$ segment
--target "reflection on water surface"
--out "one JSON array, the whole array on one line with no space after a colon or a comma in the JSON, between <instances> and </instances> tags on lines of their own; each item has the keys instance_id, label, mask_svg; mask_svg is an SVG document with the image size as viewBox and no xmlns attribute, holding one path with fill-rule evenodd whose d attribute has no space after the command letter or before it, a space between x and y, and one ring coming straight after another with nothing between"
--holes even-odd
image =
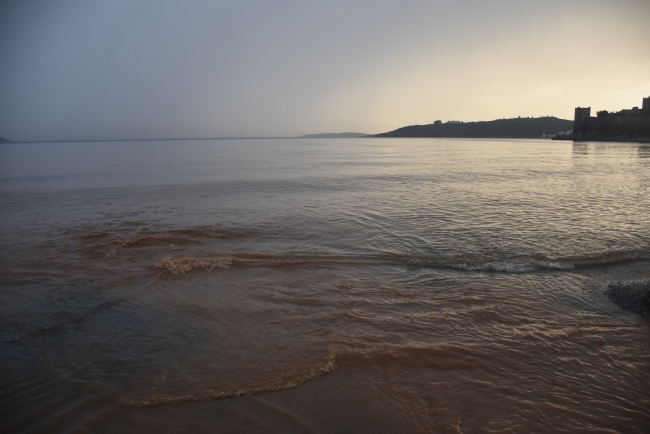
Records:
<instances>
[{"instance_id":1,"label":"reflection on water surface","mask_svg":"<svg viewBox=\"0 0 650 434\"><path fill-rule=\"evenodd\" d=\"M650 327L641 310L629 308L629 299L641 303L650 278L650 188L646 145L499 140L375 139L316 140L292 139L2 145L0 149L0 241L0 426L3 432L345 432L647 432L650 428Z\"/></svg>"}]
</instances>

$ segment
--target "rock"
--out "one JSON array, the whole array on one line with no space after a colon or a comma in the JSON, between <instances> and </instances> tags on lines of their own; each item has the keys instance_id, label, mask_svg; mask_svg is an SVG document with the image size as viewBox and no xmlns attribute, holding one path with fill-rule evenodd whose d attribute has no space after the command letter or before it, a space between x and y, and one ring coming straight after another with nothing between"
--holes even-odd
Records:
<instances>
[{"instance_id":1,"label":"rock","mask_svg":"<svg viewBox=\"0 0 650 434\"><path fill-rule=\"evenodd\" d=\"M613 302L622 308L646 318L650 318L650 280L644 282L622 283L616 283L608 285L608 289L605 291L605 295Z\"/></svg>"}]
</instances>

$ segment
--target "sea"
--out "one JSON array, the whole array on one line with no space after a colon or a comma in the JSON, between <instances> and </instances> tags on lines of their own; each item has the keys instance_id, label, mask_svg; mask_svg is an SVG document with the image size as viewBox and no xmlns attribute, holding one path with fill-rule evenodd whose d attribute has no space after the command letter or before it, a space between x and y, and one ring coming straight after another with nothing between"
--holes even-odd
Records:
<instances>
[{"instance_id":1,"label":"sea","mask_svg":"<svg viewBox=\"0 0 650 434\"><path fill-rule=\"evenodd\" d=\"M650 433L650 144L512 140L384 138L320 139L298 138L37 143L0 143L0 433Z\"/></svg>"}]
</instances>

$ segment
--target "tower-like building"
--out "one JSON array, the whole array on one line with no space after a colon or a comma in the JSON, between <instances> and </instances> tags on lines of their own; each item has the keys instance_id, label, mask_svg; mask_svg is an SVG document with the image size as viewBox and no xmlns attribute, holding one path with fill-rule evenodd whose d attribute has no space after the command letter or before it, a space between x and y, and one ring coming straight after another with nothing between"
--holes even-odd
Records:
<instances>
[{"instance_id":1,"label":"tower-like building","mask_svg":"<svg viewBox=\"0 0 650 434\"><path fill-rule=\"evenodd\" d=\"M574 120L574 126L573 128L574 134L578 134L584 132L588 129L591 108L582 108L578 107L575 109Z\"/></svg>"}]
</instances>

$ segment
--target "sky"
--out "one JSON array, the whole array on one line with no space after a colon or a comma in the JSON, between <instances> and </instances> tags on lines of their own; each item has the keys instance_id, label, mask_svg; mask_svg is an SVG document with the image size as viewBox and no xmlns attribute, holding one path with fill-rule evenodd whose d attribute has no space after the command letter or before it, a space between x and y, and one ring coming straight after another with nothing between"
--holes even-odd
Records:
<instances>
[{"instance_id":1,"label":"sky","mask_svg":"<svg viewBox=\"0 0 650 434\"><path fill-rule=\"evenodd\" d=\"M313 1L291 0L94 0L1 0L0 5L0 136L14 141L93 140L223 137L275 137L330 132L382 133L402 126L451 120L472 121L517 117L555 116L572 120L575 106L611 111L640 105L650 94L650 1L646 0L433 0Z\"/></svg>"}]
</instances>

